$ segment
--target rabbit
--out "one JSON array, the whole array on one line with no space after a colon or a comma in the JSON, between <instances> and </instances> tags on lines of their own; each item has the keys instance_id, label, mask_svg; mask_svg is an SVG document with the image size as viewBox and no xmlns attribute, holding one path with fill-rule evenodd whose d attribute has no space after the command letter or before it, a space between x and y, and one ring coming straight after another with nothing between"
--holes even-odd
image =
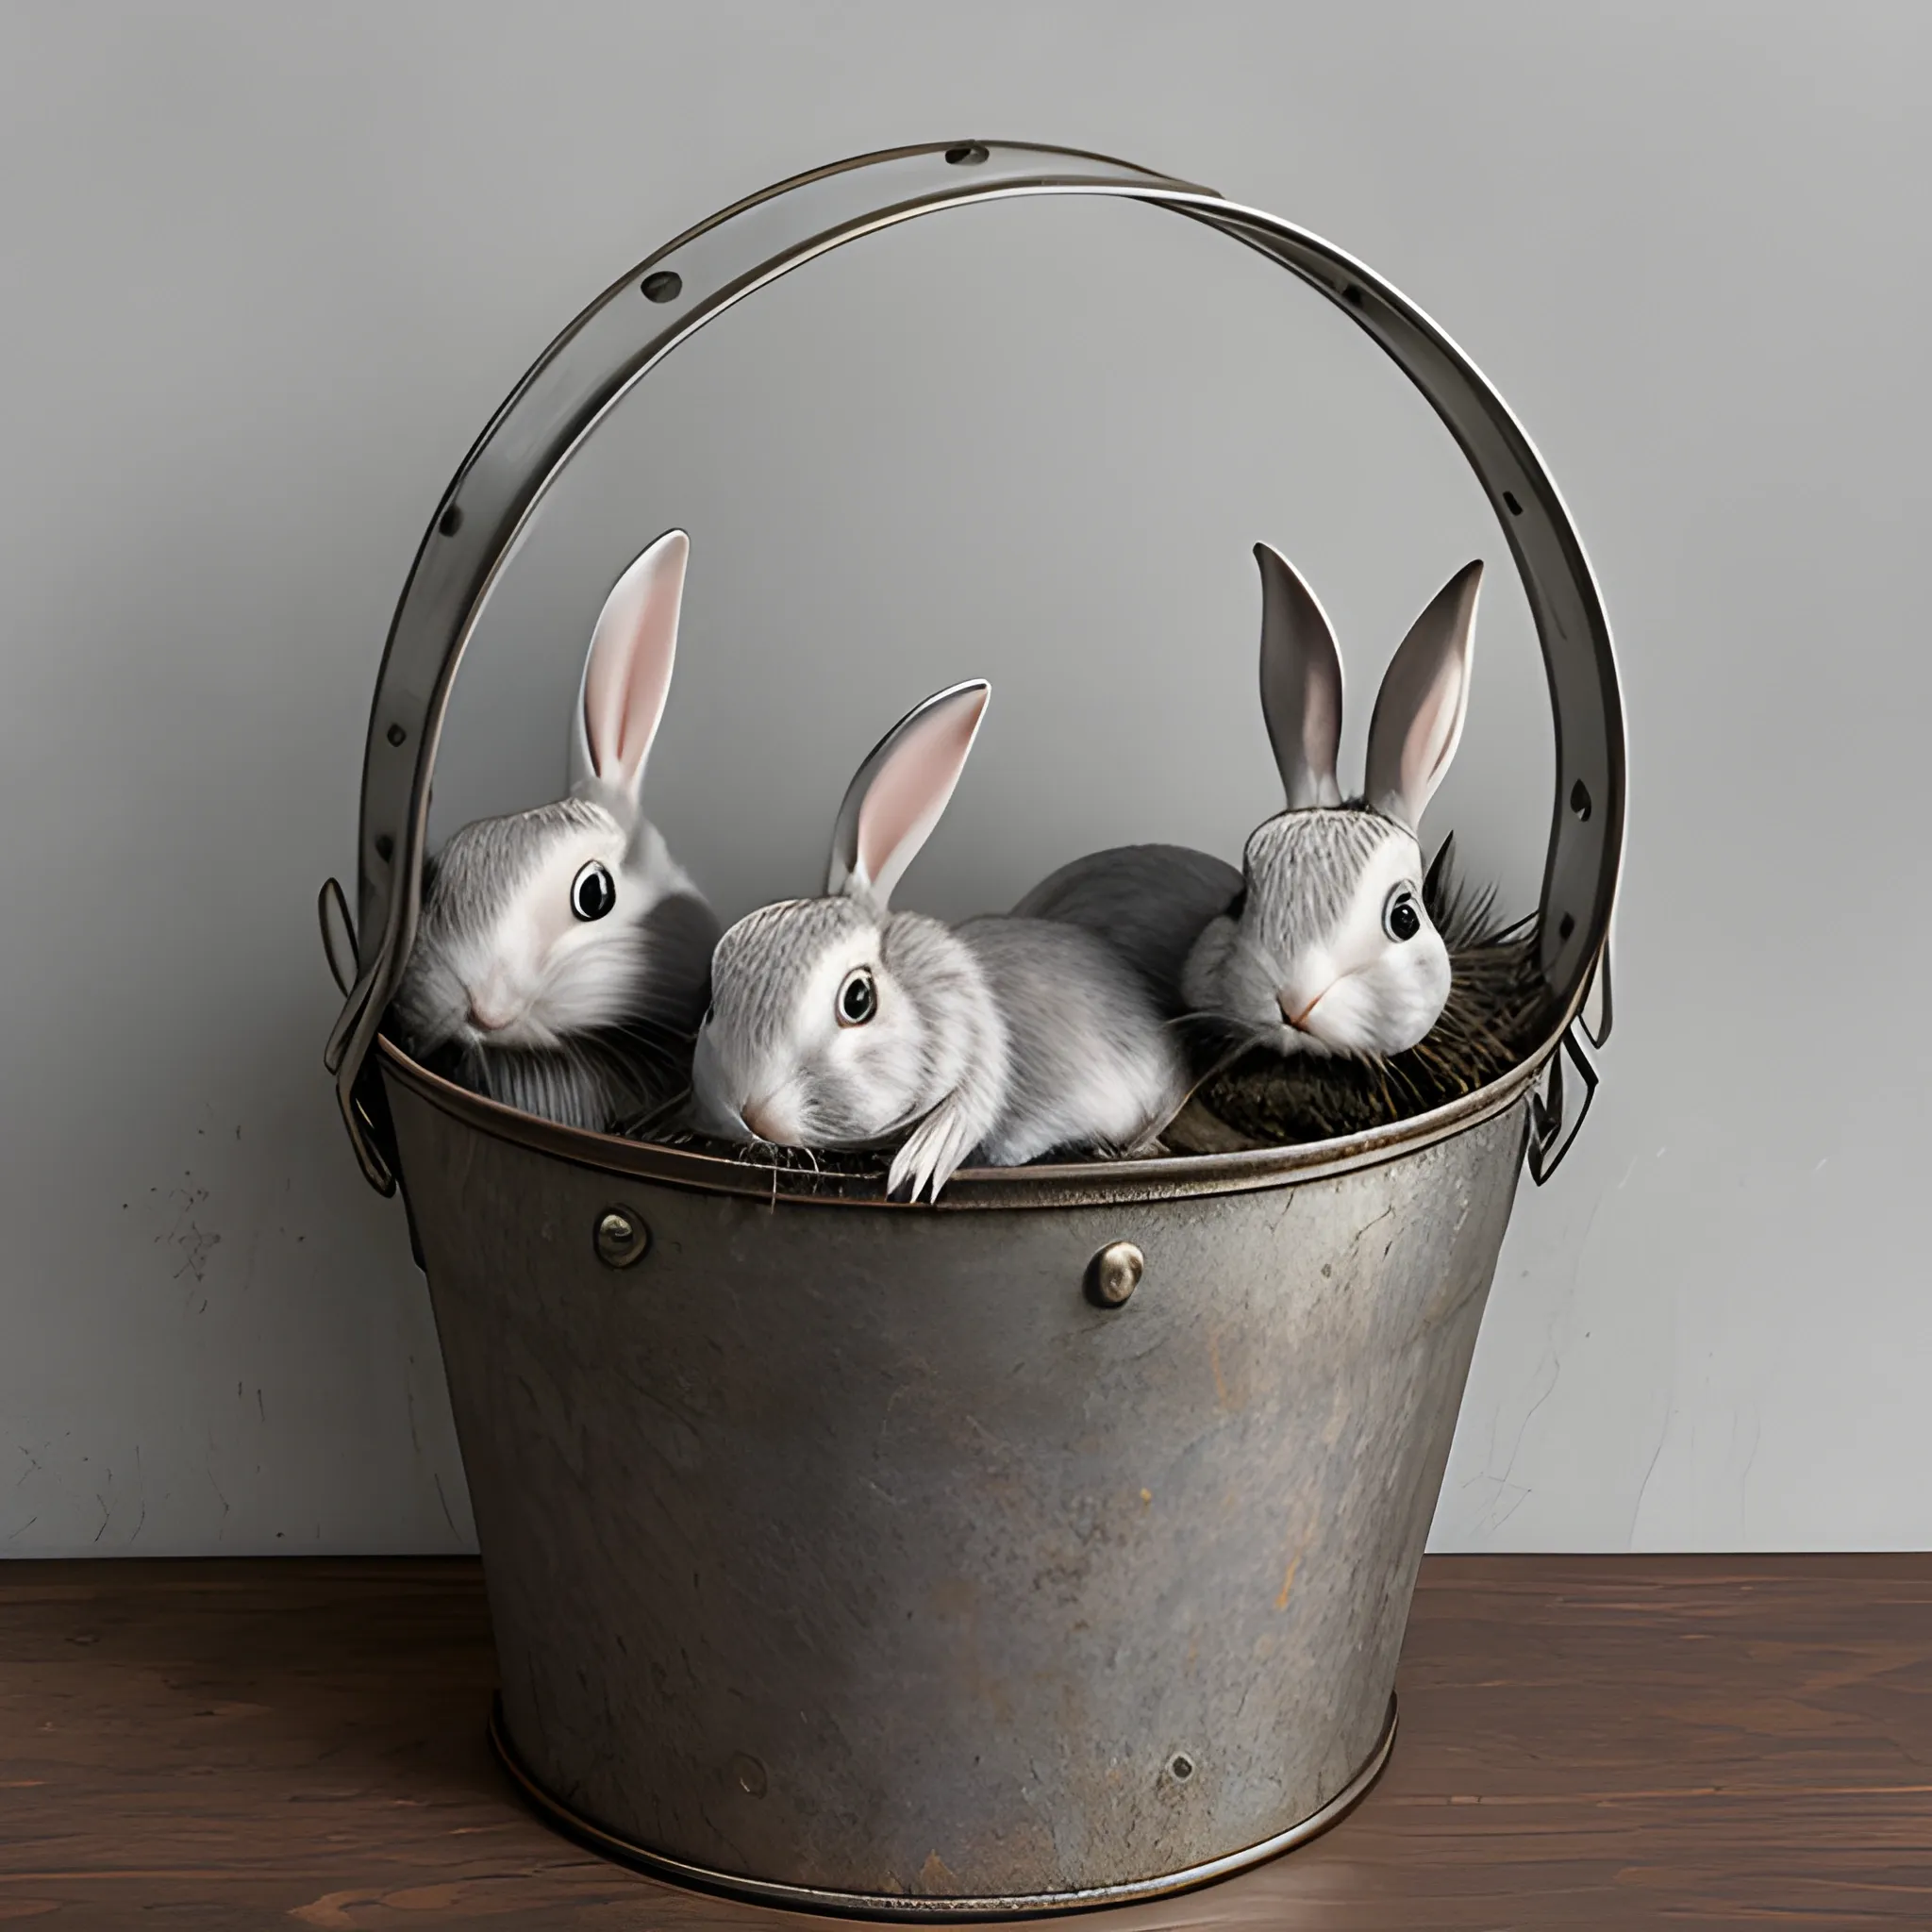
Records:
<instances>
[{"instance_id":1,"label":"rabbit","mask_svg":"<svg viewBox=\"0 0 1932 1932\"><path fill-rule=\"evenodd\" d=\"M493 1099L567 1125L606 1132L626 1118L662 1108L685 1090L690 1041L708 998L709 959L720 924L640 806L641 786L670 687L690 539L675 528L658 539L623 573L602 608L586 658L571 733L571 793L558 802L461 827L426 869L419 930L394 1006L399 1033L412 1053Z\"/></svg>"},{"instance_id":2,"label":"rabbit","mask_svg":"<svg viewBox=\"0 0 1932 1932\"><path fill-rule=\"evenodd\" d=\"M901 1141L888 1172L888 1196L934 1199L961 1164L1019 1165L1057 1150L1138 1151L1151 1142L1186 1098L1185 1059L1148 987L1100 937L1078 926L987 914L955 924L890 908L891 893L930 834L958 781L991 694L977 679L934 693L900 721L863 761L838 817L824 897L769 905L727 929L714 955L712 1002L694 1046L692 1121L704 1131L731 1140L826 1148Z\"/></svg>"},{"instance_id":3,"label":"rabbit","mask_svg":"<svg viewBox=\"0 0 1932 1932\"><path fill-rule=\"evenodd\" d=\"M1012 908L1011 916L1074 924L1101 935L1139 971L1166 1008L1176 1013L1182 1009L1181 983L1188 957L1208 924L1236 901L1242 889L1242 873L1218 858L1178 845L1144 844L1112 849L1075 859L1037 884Z\"/></svg>"},{"instance_id":4,"label":"rabbit","mask_svg":"<svg viewBox=\"0 0 1932 1932\"><path fill-rule=\"evenodd\" d=\"M1450 991L1450 957L1425 903L1419 822L1457 751L1466 713L1481 560L1457 571L1416 621L1385 675L1370 724L1365 795L1344 803L1335 773L1342 716L1342 669L1331 628L1313 594L1277 550L1256 545L1264 591L1260 678L1263 711L1289 807L1250 836L1240 874L1212 857L1177 846L1126 846L1079 858L1044 880L1018 902L1016 913L1074 921L1106 936L1152 982L1166 1007L1286 1055L1386 1057L1418 1045L1439 1020Z\"/></svg>"},{"instance_id":5,"label":"rabbit","mask_svg":"<svg viewBox=\"0 0 1932 1932\"><path fill-rule=\"evenodd\" d=\"M1284 1055L1385 1057L1419 1045L1441 1015L1452 984L1449 954L1425 904L1419 824L1459 744L1468 705L1474 635L1483 564L1475 559L1453 575L1414 623L1386 672L1371 716L1364 795L1344 803L1335 773L1342 717L1342 667L1330 625L1312 593L1280 553L1262 543L1256 552L1264 583L1261 703L1289 808L1251 835L1243 856L1243 892L1202 931L1182 972L1186 1004Z\"/></svg>"}]
</instances>

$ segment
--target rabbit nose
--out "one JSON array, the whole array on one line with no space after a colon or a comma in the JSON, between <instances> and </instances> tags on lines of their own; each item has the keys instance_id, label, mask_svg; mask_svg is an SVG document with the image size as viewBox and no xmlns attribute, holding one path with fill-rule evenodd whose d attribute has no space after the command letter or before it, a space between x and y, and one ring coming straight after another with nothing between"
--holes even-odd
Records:
<instances>
[{"instance_id":1,"label":"rabbit nose","mask_svg":"<svg viewBox=\"0 0 1932 1932\"><path fill-rule=\"evenodd\" d=\"M1305 997L1300 990L1282 990L1277 991L1276 1002L1286 1023L1297 1031L1308 1032L1307 1021L1324 994L1319 992L1311 997Z\"/></svg>"},{"instance_id":2,"label":"rabbit nose","mask_svg":"<svg viewBox=\"0 0 1932 1932\"><path fill-rule=\"evenodd\" d=\"M492 1032L501 1030L509 1024L515 1016L511 1001L501 990L492 987L470 992L468 1005L470 1022L480 1031Z\"/></svg>"}]
</instances>

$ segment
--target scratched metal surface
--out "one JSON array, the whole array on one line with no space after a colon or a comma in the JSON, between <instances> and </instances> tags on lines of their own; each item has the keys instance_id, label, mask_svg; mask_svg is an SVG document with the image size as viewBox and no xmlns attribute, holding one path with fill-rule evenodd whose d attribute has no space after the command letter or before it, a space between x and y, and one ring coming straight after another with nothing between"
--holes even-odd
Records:
<instances>
[{"instance_id":1,"label":"scratched metal surface","mask_svg":"<svg viewBox=\"0 0 1932 1932\"><path fill-rule=\"evenodd\" d=\"M1365 1171L1249 1192L1115 1206L958 1212L760 1201L610 1176L493 1138L393 1078L389 1086L485 1556L509 1735L539 1783L580 1814L658 1853L732 1874L888 1897L978 1897L1081 1890L1172 1873L1254 1845L1316 1811L1371 1755L1383 1724L1407 1614L1523 1152L1521 1106L1456 1138ZM1080 1291L1088 1257L1120 1237L1143 1247L1147 1275L1124 1309L1102 1311ZM593 1221L619 1201L649 1222L651 1252L621 1272L594 1258Z\"/></svg>"}]
</instances>

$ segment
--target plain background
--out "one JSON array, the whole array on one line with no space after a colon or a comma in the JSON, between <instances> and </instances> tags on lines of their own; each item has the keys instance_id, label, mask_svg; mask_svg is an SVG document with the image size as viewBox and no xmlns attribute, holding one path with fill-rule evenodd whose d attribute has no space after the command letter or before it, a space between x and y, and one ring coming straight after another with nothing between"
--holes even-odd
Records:
<instances>
[{"instance_id":1,"label":"plain background","mask_svg":"<svg viewBox=\"0 0 1932 1932\"><path fill-rule=\"evenodd\" d=\"M1554 1185L1524 1190L1498 1275L1433 1537L1445 1549L1854 1548L1932 1542L1932 1306L1924 1244L1925 557L1932 11L1905 5L1259 5L125 7L14 4L0 10L0 1050L9 1123L0 1191L0 1549L23 1555L464 1548L471 1529L426 1299L397 1209L358 1180L319 1058L337 1005L312 926L317 884L352 862L359 746L382 635L429 512L477 428L557 328L636 258L735 197L813 163L902 142L1010 137L1093 148L1171 169L1334 237L1435 314L1502 389L1541 448L1590 544L1618 634L1633 756L1618 1026L1593 1118ZM1491 558L1470 733L1432 824L1526 905L1549 815L1550 734L1529 626L1495 527L1442 430L1347 323L1242 250L1142 209L1054 205L952 213L824 261L716 324L649 381L572 471L490 608L458 692L436 805L441 824L551 795L587 629L616 571L671 522L694 537L680 673L650 791L658 819L727 910L809 886L845 774L887 723L933 684L984 671L997 696L972 774L905 896L943 910L1005 902L1070 852L1122 837L1184 837L1230 853L1274 800L1253 691L1257 537L1295 557L1335 615L1350 667L1353 761L1379 670L1415 610L1467 556Z\"/></svg>"}]
</instances>

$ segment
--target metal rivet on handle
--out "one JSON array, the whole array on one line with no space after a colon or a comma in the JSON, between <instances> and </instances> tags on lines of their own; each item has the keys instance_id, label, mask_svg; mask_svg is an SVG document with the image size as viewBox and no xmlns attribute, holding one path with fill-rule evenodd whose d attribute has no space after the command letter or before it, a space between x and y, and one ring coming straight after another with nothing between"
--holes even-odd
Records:
<instances>
[{"instance_id":1,"label":"metal rivet on handle","mask_svg":"<svg viewBox=\"0 0 1932 1932\"><path fill-rule=\"evenodd\" d=\"M1096 1305L1107 1307L1120 1307L1130 1298L1141 1281L1145 1266L1143 1253L1134 1242L1117 1240L1098 1252L1090 1264L1087 1276L1087 1289L1090 1297Z\"/></svg>"},{"instance_id":2,"label":"metal rivet on handle","mask_svg":"<svg viewBox=\"0 0 1932 1932\"><path fill-rule=\"evenodd\" d=\"M1191 1779L1197 1768L1192 1757L1187 1752L1177 1752L1170 1758L1167 1769L1170 1775L1176 1783L1184 1783Z\"/></svg>"},{"instance_id":3,"label":"metal rivet on handle","mask_svg":"<svg viewBox=\"0 0 1932 1932\"><path fill-rule=\"evenodd\" d=\"M640 285L641 293L649 300L658 304L664 304L675 300L682 292L682 278L675 272L666 270L657 272L645 277Z\"/></svg>"},{"instance_id":4,"label":"metal rivet on handle","mask_svg":"<svg viewBox=\"0 0 1932 1932\"><path fill-rule=\"evenodd\" d=\"M606 1210L597 1221L594 1232L594 1246L599 1258L610 1267L620 1268L631 1265L646 1253L650 1244L649 1229L641 1220L626 1208L616 1208Z\"/></svg>"}]
</instances>

